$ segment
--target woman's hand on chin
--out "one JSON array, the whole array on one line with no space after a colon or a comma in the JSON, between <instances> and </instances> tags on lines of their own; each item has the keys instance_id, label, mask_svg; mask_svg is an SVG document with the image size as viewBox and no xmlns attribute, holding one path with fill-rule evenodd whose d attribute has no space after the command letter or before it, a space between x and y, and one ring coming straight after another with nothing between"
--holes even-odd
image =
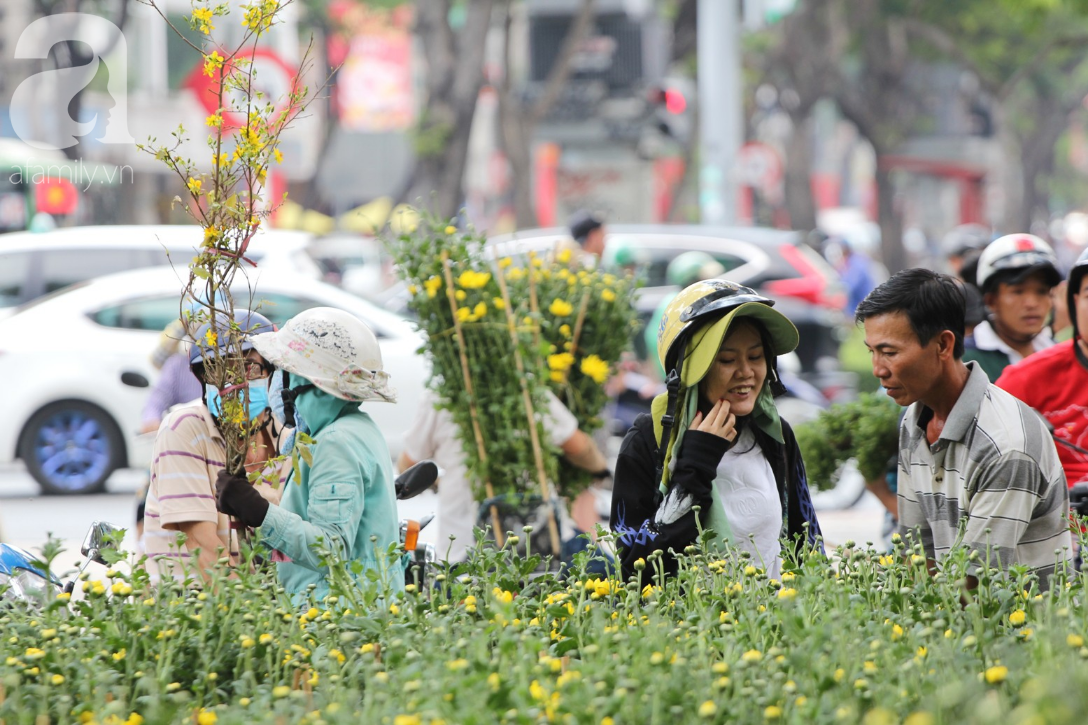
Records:
<instances>
[{"instance_id":1,"label":"woman's hand on chin","mask_svg":"<svg viewBox=\"0 0 1088 725\"><path fill-rule=\"evenodd\" d=\"M737 433L735 426L735 415L730 413L730 404L724 400L718 400L704 418L702 411L697 413L691 425L693 429L712 434L732 442L736 439Z\"/></svg>"}]
</instances>

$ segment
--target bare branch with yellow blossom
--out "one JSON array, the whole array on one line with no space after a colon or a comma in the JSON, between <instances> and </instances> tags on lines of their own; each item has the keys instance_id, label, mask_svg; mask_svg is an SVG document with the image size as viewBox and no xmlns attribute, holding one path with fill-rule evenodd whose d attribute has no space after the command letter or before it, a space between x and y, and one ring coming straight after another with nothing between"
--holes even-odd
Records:
<instances>
[{"instance_id":1,"label":"bare branch with yellow blossom","mask_svg":"<svg viewBox=\"0 0 1088 725\"><path fill-rule=\"evenodd\" d=\"M233 295L241 294L243 283L250 303L254 293L244 276L247 267L256 265L248 256L249 248L264 219L282 200L270 200L266 209L261 197L266 187L269 165L283 162L280 138L316 96L300 80L312 70L313 41L303 54L299 70L282 98L267 98L256 88L253 59L262 37L281 21L281 14L294 0L253 0L233 9L230 3L193 0L188 28L204 36L195 41L181 33L166 15L165 0L138 0L153 9L200 58L202 72L208 78L215 109L205 120L210 157L202 164L184 156L180 149L189 140L183 126L174 131L168 144L158 144L154 138L138 146L162 162L179 177L187 192L187 199L174 198L203 229L203 239L189 266L188 280L181 298L197 302L200 310L189 319L191 329L208 322L218 331L220 348L226 343L226 355L204 357L205 382L219 389L222 397L221 425L227 445L227 469L242 473L247 441L258 425L248 414L248 402L239 394L246 381L242 344L245 334L233 321L236 306ZM234 9L244 29L241 39L229 47L218 41L216 29L228 22Z\"/></svg>"}]
</instances>

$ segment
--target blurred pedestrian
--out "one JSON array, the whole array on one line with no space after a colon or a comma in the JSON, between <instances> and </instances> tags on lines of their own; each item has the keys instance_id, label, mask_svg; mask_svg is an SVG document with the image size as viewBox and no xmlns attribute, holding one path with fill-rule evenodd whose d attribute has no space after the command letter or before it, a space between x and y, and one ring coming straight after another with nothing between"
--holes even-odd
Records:
<instances>
[{"instance_id":1,"label":"blurred pedestrian","mask_svg":"<svg viewBox=\"0 0 1088 725\"><path fill-rule=\"evenodd\" d=\"M1041 588L1046 588L1056 566L1070 561L1072 544L1068 528L1069 497L1059 459L1043 421L1020 401L990 383L978 362L963 363L964 301L961 284L949 276L918 268L898 273L874 290L858 307L856 320L864 325L866 344L872 355L873 372L892 399L908 409L901 425L897 504L900 534L918 536L932 572L957 544L978 552L978 561L971 564L968 588L978 587L977 573L985 566L1026 566L1038 576Z\"/></svg>"},{"instance_id":2,"label":"blurred pedestrian","mask_svg":"<svg viewBox=\"0 0 1088 725\"><path fill-rule=\"evenodd\" d=\"M343 310L320 307L304 311L287 321L282 330L254 336L253 345L277 370L276 392L284 404L284 425L292 425L313 438L309 452L312 462L299 461L300 480L285 486L280 505L260 497L244 477L221 472L216 483L216 500L220 511L237 518L248 527L260 527L262 542L273 550L280 582L299 606L310 596L318 603L330 594L329 571L318 548L322 546L346 563L346 574L361 583L368 583L368 574L376 576L382 592L404 589L404 566L387 558L386 551L400 541L391 458L385 439L374 420L359 405L365 402L395 402L376 337L364 323ZM298 434L294 446L305 445Z\"/></svg>"},{"instance_id":3,"label":"blurred pedestrian","mask_svg":"<svg viewBox=\"0 0 1088 725\"><path fill-rule=\"evenodd\" d=\"M978 256L993 238L988 228L978 224L964 224L953 229L945 235L942 244L952 274L972 284L975 283L973 277L969 279L965 275L964 266L968 266L977 261ZM968 271L966 275L972 275Z\"/></svg>"},{"instance_id":4,"label":"blurred pedestrian","mask_svg":"<svg viewBox=\"0 0 1088 725\"><path fill-rule=\"evenodd\" d=\"M987 311L987 319L976 325L971 338L966 341L964 362L977 361L991 381L996 381L1006 366L1053 345L1054 341L1046 327L1051 309L1051 290L1062 280L1053 251L1044 240L1029 234L1010 234L993 241L981 254L978 261L977 280Z\"/></svg>"},{"instance_id":5,"label":"blurred pedestrian","mask_svg":"<svg viewBox=\"0 0 1088 725\"><path fill-rule=\"evenodd\" d=\"M842 252L842 258L839 268L839 273L847 294L844 312L849 316L853 316L858 305L875 286L871 259L863 253L854 249L853 245L844 239L839 239Z\"/></svg>"},{"instance_id":6,"label":"blurred pedestrian","mask_svg":"<svg viewBox=\"0 0 1088 725\"><path fill-rule=\"evenodd\" d=\"M1066 302L1072 321L1072 338L1005 368L996 384L1039 412L1051 424L1058 445L1057 449L1069 487L1088 481L1088 431L1088 250L1085 250L1073 267L1068 278Z\"/></svg>"},{"instance_id":7,"label":"blurred pedestrian","mask_svg":"<svg viewBox=\"0 0 1088 725\"><path fill-rule=\"evenodd\" d=\"M583 253L599 259L604 251L606 233L604 216L587 210L579 210L572 215L569 221L569 228L571 235L580 246Z\"/></svg>"},{"instance_id":8,"label":"blurred pedestrian","mask_svg":"<svg viewBox=\"0 0 1088 725\"><path fill-rule=\"evenodd\" d=\"M717 534L707 546L724 554L732 547L747 552L770 578L778 578L784 554L806 543L815 544L820 533L800 454L792 429L779 415L773 396L783 391L777 373L777 357L796 349L799 334L791 321L772 308L773 302L750 289L719 278L695 283L680 292L663 315L657 345L662 366L667 370L667 392L655 398L650 414L641 415L625 437L616 464L610 522L616 538L623 577L634 577L651 553L661 552L665 572L674 573L678 567L673 555L698 541L700 528Z\"/></svg>"}]
</instances>

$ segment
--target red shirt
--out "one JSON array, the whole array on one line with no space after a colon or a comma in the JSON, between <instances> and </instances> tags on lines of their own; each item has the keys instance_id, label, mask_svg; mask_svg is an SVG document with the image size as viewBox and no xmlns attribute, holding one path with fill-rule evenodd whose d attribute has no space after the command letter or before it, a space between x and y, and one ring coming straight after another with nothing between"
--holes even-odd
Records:
<instances>
[{"instance_id":1,"label":"red shirt","mask_svg":"<svg viewBox=\"0 0 1088 725\"><path fill-rule=\"evenodd\" d=\"M1074 347L1075 341L1071 340L1036 353L1013 365L1006 367L996 384L1042 414L1055 427L1055 437L1088 449L1088 369ZM1088 480L1088 456L1059 443L1056 447L1070 487L1079 482Z\"/></svg>"}]
</instances>

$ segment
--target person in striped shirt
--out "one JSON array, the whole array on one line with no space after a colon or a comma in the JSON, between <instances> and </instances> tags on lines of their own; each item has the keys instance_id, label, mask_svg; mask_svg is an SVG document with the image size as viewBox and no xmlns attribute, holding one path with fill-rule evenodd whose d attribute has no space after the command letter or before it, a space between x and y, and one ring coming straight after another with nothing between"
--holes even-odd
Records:
<instances>
[{"instance_id":1,"label":"person in striped shirt","mask_svg":"<svg viewBox=\"0 0 1088 725\"><path fill-rule=\"evenodd\" d=\"M217 511L215 496L216 479L226 460L226 446L217 418L220 409L219 392L203 382L203 357L224 354L225 343L217 350L194 342L189 353L189 364L204 389L203 398L193 404L174 408L164 419L156 435L146 507L143 541L152 579L170 575L179 579L198 578L217 565L220 556L229 556L233 562L239 554L239 531L232 530L229 517ZM267 422L256 433L247 453L246 468L250 471L263 469L278 453L277 441L270 432L267 387L272 367L252 346L247 334L274 331L274 325L261 314L237 309L233 319L247 335L241 346L246 358L250 418L262 417ZM264 476L255 486L263 498L277 504L280 496L277 476ZM197 332L197 340L203 340L210 327L206 325ZM227 340L230 335L223 329L218 339Z\"/></svg>"},{"instance_id":2,"label":"person in striped shirt","mask_svg":"<svg viewBox=\"0 0 1088 725\"><path fill-rule=\"evenodd\" d=\"M1071 563L1072 542L1069 529L1069 501L1065 478L1055 446L1043 421L1031 408L991 383L977 362L962 361L965 299L959 283L949 276L923 269L910 269L898 273L872 291L857 308L856 321L864 325L865 343L871 353L873 372L889 396L908 409L900 427L898 486L899 533L919 537L931 570L958 545L979 553L969 572L967 588L977 587L977 576L983 567L1027 566L1038 576L1040 587L1046 589L1055 570Z\"/></svg>"}]
</instances>

